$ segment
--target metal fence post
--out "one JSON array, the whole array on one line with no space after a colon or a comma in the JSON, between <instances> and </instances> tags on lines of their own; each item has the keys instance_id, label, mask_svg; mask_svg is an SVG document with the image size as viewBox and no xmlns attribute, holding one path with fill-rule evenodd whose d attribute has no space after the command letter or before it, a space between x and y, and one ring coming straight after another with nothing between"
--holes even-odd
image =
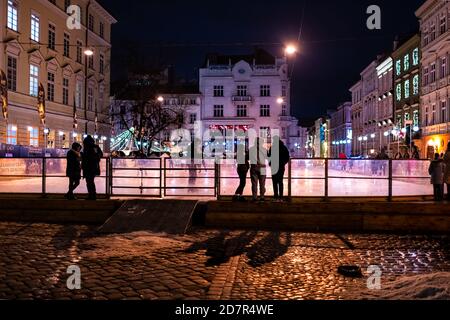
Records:
<instances>
[{"instance_id":1,"label":"metal fence post","mask_svg":"<svg viewBox=\"0 0 450 320\"><path fill-rule=\"evenodd\" d=\"M388 190L389 194L388 195L388 201L392 201L393 195L393 168L392 163L393 165L393 161L391 158L389 161L389 175Z\"/></svg>"},{"instance_id":2,"label":"metal fence post","mask_svg":"<svg viewBox=\"0 0 450 320\"><path fill-rule=\"evenodd\" d=\"M217 200L219 200L220 202L221 196L220 178L221 173L220 166L220 161L219 163L215 162L215 166L216 170L215 171L215 175L216 191Z\"/></svg>"},{"instance_id":3,"label":"metal fence post","mask_svg":"<svg viewBox=\"0 0 450 320\"><path fill-rule=\"evenodd\" d=\"M163 179L164 177L163 196L164 197L168 196L166 195L167 179L167 175L166 170L167 172L167 168L166 164L168 159L166 158L164 158L164 169L163 167L164 174Z\"/></svg>"},{"instance_id":4,"label":"metal fence post","mask_svg":"<svg viewBox=\"0 0 450 320\"><path fill-rule=\"evenodd\" d=\"M288 198L291 199L292 197L292 159L290 159L288 163Z\"/></svg>"},{"instance_id":5,"label":"metal fence post","mask_svg":"<svg viewBox=\"0 0 450 320\"><path fill-rule=\"evenodd\" d=\"M328 159L325 159L325 201L328 201L329 197L329 163Z\"/></svg>"},{"instance_id":6,"label":"metal fence post","mask_svg":"<svg viewBox=\"0 0 450 320\"><path fill-rule=\"evenodd\" d=\"M46 192L46 158L42 158L42 197L47 197Z\"/></svg>"},{"instance_id":7,"label":"metal fence post","mask_svg":"<svg viewBox=\"0 0 450 320\"><path fill-rule=\"evenodd\" d=\"M162 182L163 176L163 162L165 162L165 158L160 158L159 175L159 197L162 198L163 198L163 180Z\"/></svg>"}]
</instances>

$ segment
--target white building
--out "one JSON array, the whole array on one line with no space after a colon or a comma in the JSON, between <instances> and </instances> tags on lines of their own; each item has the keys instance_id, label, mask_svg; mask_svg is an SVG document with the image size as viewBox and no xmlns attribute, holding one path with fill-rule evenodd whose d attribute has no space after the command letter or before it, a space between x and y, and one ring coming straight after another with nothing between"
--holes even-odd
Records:
<instances>
[{"instance_id":1,"label":"white building","mask_svg":"<svg viewBox=\"0 0 450 320\"><path fill-rule=\"evenodd\" d=\"M440 153L444 152L447 148L447 144L450 140L450 114L449 110L450 100L450 75L449 71L450 53L450 35L449 28L450 2L438 0L428 0L417 10L416 15L420 21L420 28L422 39L422 56L421 61L423 78L422 79L420 111L422 134L421 156L432 157L435 152Z\"/></svg>"},{"instance_id":2,"label":"white building","mask_svg":"<svg viewBox=\"0 0 450 320\"><path fill-rule=\"evenodd\" d=\"M379 96L377 71L378 61L374 61L368 66L367 66L361 74L362 83L363 103L362 111L363 121L363 137L362 135L363 143L362 145L363 149L363 154L367 156L373 154L379 147L379 143L376 138L376 134L378 130L378 98Z\"/></svg>"},{"instance_id":3,"label":"white building","mask_svg":"<svg viewBox=\"0 0 450 320\"><path fill-rule=\"evenodd\" d=\"M288 73L288 66L286 58L276 58L263 50L256 50L255 55L241 56L232 56L212 55L208 56L206 66L200 69L199 80L199 88L202 96L201 117L203 129L220 129L225 136L234 137L235 131L253 129L259 132L260 136L270 135L273 130L278 130L282 139L292 151L297 139L291 134L297 132L298 120L291 116L290 93L290 81ZM232 139L227 146L227 150L233 150Z\"/></svg>"},{"instance_id":4,"label":"white building","mask_svg":"<svg viewBox=\"0 0 450 320\"><path fill-rule=\"evenodd\" d=\"M389 148L391 141L391 130L394 124L394 117L393 113L394 109L394 97L393 92L394 88L393 81L393 59L390 57L381 62L377 68L378 88L379 95L377 105L377 129L375 133L378 144L377 152L381 151L381 148Z\"/></svg>"}]
</instances>

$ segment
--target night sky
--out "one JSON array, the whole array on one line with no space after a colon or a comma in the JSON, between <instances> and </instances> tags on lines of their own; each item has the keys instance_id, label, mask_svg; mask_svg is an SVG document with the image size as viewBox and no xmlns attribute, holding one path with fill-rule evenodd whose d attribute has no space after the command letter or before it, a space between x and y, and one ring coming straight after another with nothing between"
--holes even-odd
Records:
<instances>
[{"instance_id":1,"label":"night sky","mask_svg":"<svg viewBox=\"0 0 450 320\"><path fill-rule=\"evenodd\" d=\"M123 74L131 46L151 64L173 64L178 76L188 79L197 79L197 69L204 64L206 53L217 52L231 54L250 53L254 45L263 43L268 51L279 55L283 54L281 44L296 40L298 36L304 7L304 18L300 45L301 51L296 58L292 87L293 91L293 114L302 119L318 117L326 113L327 109L335 109L339 103L351 99L348 89L359 79L359 74L378 54L390 52L395 35L404 35L418 31L418 22L414 13L425 0L285 0L270 1L242 0L189 1L185 0L132 0L122 1L98 0L119 22L113 27L112 80L119 79ZM366 28L367 7L373 4L380 5L382 12L382 30L372 32Z\"/></svg>"}]
</instances>

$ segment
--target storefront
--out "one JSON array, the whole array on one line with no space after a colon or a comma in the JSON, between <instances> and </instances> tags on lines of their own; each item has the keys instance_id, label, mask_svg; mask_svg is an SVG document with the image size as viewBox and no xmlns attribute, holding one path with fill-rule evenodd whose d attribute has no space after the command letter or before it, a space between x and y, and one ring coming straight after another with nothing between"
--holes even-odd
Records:
<instances>
[{"instance_id":1,"label":"storefront","mask_svg":"<svg viewBox=\"0 0 450 320\"><path fill-rule=\"evenodd\" d=\"M426 136L422 138L422 142L420 148L421 152L421 156L425 158L430 159L434 158L434 153L444 154L447 150L447 146L450 140L450 134L438 134L436 135Z\"/></svg>"}]
</instances>

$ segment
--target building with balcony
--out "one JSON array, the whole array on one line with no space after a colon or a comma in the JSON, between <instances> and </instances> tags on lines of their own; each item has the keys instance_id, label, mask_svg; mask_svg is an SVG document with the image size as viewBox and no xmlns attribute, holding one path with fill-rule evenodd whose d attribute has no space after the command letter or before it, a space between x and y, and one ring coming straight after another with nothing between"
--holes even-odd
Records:
<instances>
[{"instance_id":1,"label":"building with balcony","mask_svg":"<svg viewBox=\"0 0 450 320\"><path fill-rule=\"evenodd\" d=\"M351 117L352 109L352 102L345 102L339 106L335 112L331 113L330 122L330 156L333 158L339 158L342 154L347 157L351 156L352 152L352 141L353 137L352 132L352 121Z\"/></svg>"},{"instance_id":2,"label":"building with balcony","mask_svg":"<svg viewBox=\"0 0 450 320\"><path fill-rule=\"evenodd\" d=\"M208 56L204 67L199 70L199 87L202 98L201 112L202 130L213 129L219 129L223 135L229 137L227 144L227 150L233 150L234 146L233 141L237 130L246 131L253 128L261 137L268 137L277 129L282 139L290 149L294 148L298 139L294 138L298 125L298 120L291 115L290 92L290 81L288 73L287 58L277 58L263 50L257 49L254 54L239 56L213 55Z\"/></svg>"},{"instance_id":3,"label":"building with balcony","mask_svg":"<svg viewBox=\"0 0 450 320\"><path fill-rule=\"evenodd\" d=\"M421 126L420 121L420 85L421 81L420 68L420 34L415 35L407 38L403 43L397 44L392 56L394 63L394 123L395 127L391 141L391 151L398 152L399 147L405 147L411 150L411 145L414 140L418 146L420 143L420 130Z\"/></svg>"},{"instance_id":4,"label":"building with balcony","mask_svg":"<svg viewBox=\"0 0 450 320\"><path fill-rule=\"evenodd\" d=\"M378 91L379 95L377 101L377 129L375 133L375 139L377 139L379 143L376 152L380 152L384 148L388 153L392 153L390 147L392 144L393 139L392 130L394 126L393 111L393 86L394 88L393 79L393 61L392 57L388 57L378 65L376 69L377 71Z\"/></svg>"},{"instance_id":5,"label":"building with balcony","mask_svg":"<svg viewBox=\"0 0 450 320\"><path fill-rule=\"evenodd\" d=\"M70 1L56 0L0 0L0 33L2 42L0 53L0 70L7 74L8 104L8 119L0 118L0 154L10 156L22 156L43 155L43 149L47 149L46 153L57 154L57 150L67 149L73 141L81 141L85 133L95 136L99 144L107 151L109 147L110 127L108 112L110 81L111 25L117 21L94 0L74 0ZM69 15L65 12L70 5L76 5L80 8L81 18L81 25L70 30L68 26ZM45 97L45 125L41 119L37 109L39 93ZM74 106L76 111L77 126L74 130ZM91 49L90 56L85 55L86 49Z\"/></svg>"},{"instance_id":6,"label":"building with balcony","mask_svg":"<svg viewBox=\"0 0 450 320\"><path fill-rule=\"evenodd\" d=\"M355 85L350 88L352 99L351 115L352 133L353 137L352 142L352 155L363 155L362 144L360 140L357 140L363 136L363 125L362 110L363 106L362 99L362 82L360 79Z\"/></svg>"},{"instance_id":7,"label":"building with balcony","mask_svg":"<svg viewBox=\"0 0 450 320\"><path fill-rule=\"evenodd\" d=\"M433 154L445 152L447 144L450 140L450 76L449 72L450 54L450 35L449 28L450 2L437 0L428 0L415 12L420 21L421 43L421 57L420 61L422 69L422 77L420 107L420 121L422 132L422 137L420 147L422 157L432 158Z\"/></svg>"}]
</instances>

